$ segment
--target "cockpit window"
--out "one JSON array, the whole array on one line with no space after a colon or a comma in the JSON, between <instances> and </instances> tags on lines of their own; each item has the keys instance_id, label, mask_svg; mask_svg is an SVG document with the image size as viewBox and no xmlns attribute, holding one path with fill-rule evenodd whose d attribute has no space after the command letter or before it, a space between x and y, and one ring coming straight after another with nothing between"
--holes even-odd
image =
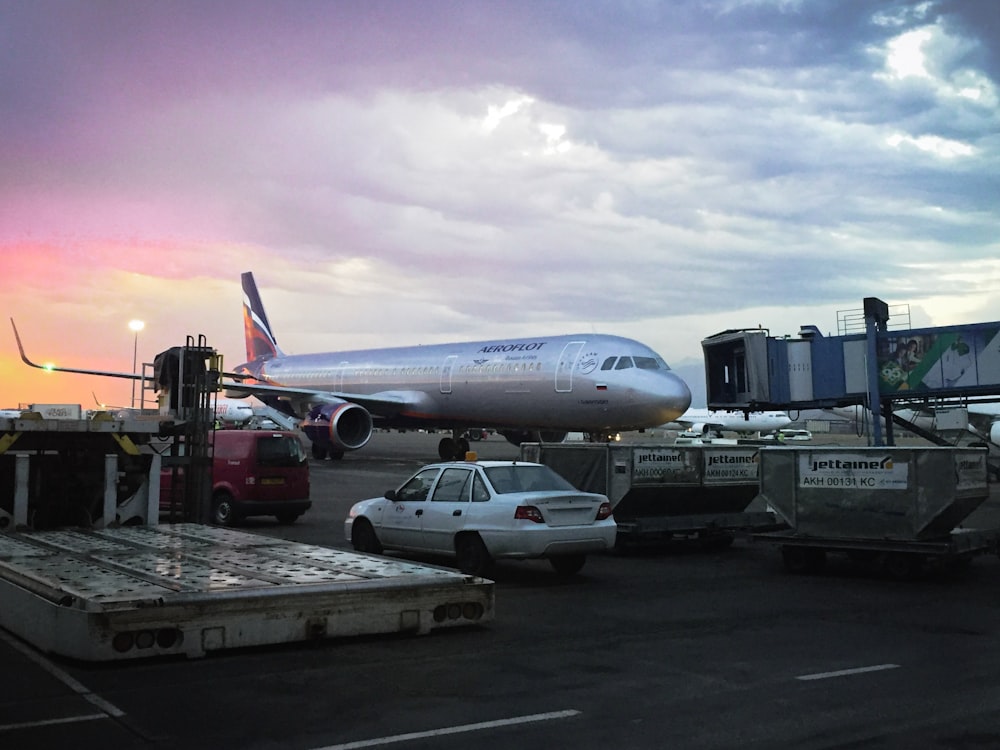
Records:
<instances>
[{"instance_id":1,"label":"cockpit window","mask_svg":"<svg viewBox=\"0 0 1000 750\"><path fill-rule=\"evenodd\" d=\"M608 357L602 364L600 369L603 371L629 369L633 367L650 370L661 370L668 371L670 368L665 361L658 357L637 356L633 357L626 356L624 357Z\"/></svg>"}]
</instances>

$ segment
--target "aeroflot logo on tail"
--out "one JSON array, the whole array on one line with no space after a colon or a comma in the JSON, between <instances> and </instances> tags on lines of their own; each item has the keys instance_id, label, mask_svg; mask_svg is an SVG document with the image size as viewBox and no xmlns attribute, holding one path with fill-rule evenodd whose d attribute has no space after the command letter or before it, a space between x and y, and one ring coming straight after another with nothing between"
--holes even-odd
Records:
<instances>
[{"instance_id":1,"label":"aeroflot logo on tail","mask_svg":"<svg viewBox=\"0 0 1000 750\"><path fill-rule=\"evenodd\" d=\"M812 471L835 469L860 470L893 470L893 460L891 456L886 456L880 459L866 460L855 459L851 460L831 459L812 462Z\"/></svg>"},{"instance_id":2,"label":"aeroflot logo on tail","mask_svg":"<svg viewBox=\"0 0 1000 750\"><path fill-rule=\"evenodd\" d=\"M532 342L530 343L508 344L500 344L485 346L480 349L478 353L491 353L521 351L534 351L543 347L548 342Z\"/></svg>"}]
</instances>

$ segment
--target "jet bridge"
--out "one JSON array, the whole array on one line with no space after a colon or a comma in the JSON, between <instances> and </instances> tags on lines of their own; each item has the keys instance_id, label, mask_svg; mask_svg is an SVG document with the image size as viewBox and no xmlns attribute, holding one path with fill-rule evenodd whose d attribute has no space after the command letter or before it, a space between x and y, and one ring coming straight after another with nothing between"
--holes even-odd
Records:
<instances>
[{"instance_id":1,"label":"jet bridge","mask_svg":"<svg viewBox=\"0 0 1000 750\"><path fill-rule=\"evenodd\" d=\"M876 444L882 444L880 416L891 417L893 408L905 402L976 398L1000 400L1000 322L917 329L888 330L889 306L876 298L864 299L865 332L824 337L815 326L803 326L796 336L771 336L766 329L730 329L702 340L709 409L742 409L748 411L772 409L817 409L861 405L871 410ZM889 438L891 444L891 421L887 419Z\"/></svg>"}]
</instances>

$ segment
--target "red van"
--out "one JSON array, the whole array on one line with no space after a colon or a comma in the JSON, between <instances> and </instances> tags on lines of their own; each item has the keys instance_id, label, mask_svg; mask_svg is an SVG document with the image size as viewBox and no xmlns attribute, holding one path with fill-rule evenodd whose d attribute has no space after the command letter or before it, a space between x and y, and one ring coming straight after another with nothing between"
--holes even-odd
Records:
<instances>
[{"instance_id":1,"label":"red van","mask_svg":"<svg viewBox=\"0 0 1000 750\"><path fill-rule=\"evenodd\" d=\"M238 523L241 519L252 516L274 515L281 524L290 524L311 507L308 458L299 437L295 432L263 430L216 430L210 437L213 447L213 466L211 522L225 527ZM172 472L166 469L161 475L160 502L161 512L169 511L171 503Z\"/></svg>"}]
</instances>

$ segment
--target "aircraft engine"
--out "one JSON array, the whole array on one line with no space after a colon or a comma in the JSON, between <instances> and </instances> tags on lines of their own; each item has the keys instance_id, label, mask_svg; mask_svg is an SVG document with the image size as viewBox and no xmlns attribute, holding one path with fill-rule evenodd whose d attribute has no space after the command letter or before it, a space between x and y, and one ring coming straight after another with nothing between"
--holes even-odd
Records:
<instances>
[{"instance_id":1,"label":"aircraft engine","mask_svg":"<svg viewBox=\"0 0 1000 750\"><path fill-rule=\"evenodd\" d=\"M505 430L500 432L510 444L517 446L524 442L550 442L557 443L564 442L567 432L549 431L515 430Z\"/></svg>"},{"instance_id":2,"label":"aircraft engine","mask_svg":"<svg viewBox=\"0 0 1000 750\"><path fill-rule=\"evenodd\" d=\"M328 453L335 458L342 457L344 452L360 449L369 441L373 430L373 423L370 413L359 405L347 402L322 404L310 410L306 418L300 426L304 433L312 442L313 456L317 458L325 458Z\"/></svg>"},{"instance_id":3,"label":"aircraft engine","mask_svg":"<svg viewBox=\"0 0 1000 750\"><path fill-rule=\"evenodd\" d=\"M1000 421L995 421L991 424L989 436L990 442L1000 445Z\"/></svg>"}]
</instances>

